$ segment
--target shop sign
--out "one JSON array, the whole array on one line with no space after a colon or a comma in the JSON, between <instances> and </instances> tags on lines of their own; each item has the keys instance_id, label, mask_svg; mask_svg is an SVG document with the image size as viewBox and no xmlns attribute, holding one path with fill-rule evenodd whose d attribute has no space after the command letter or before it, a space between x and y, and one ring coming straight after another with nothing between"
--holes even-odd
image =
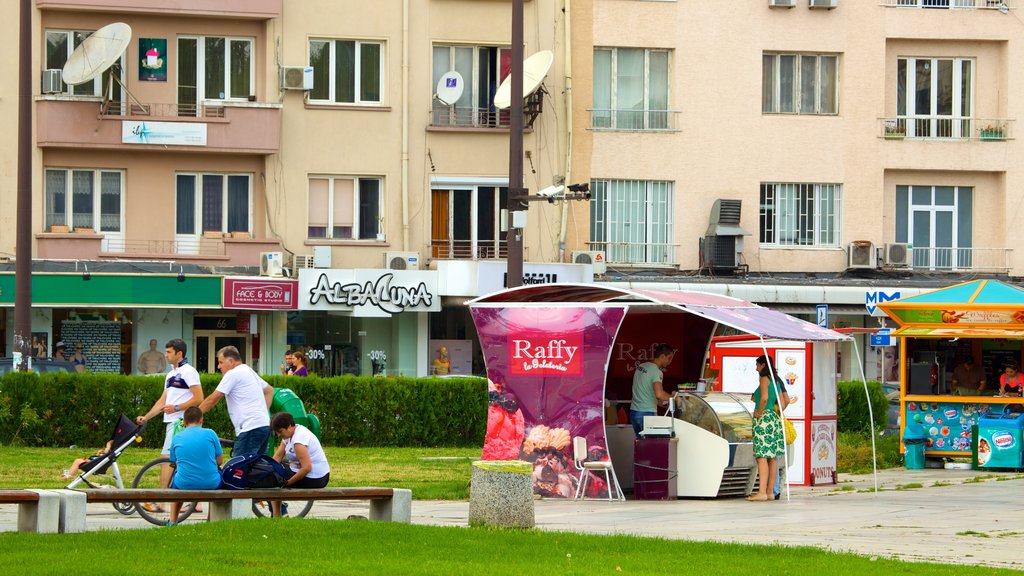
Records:
<instances>
[{"instance_id":1,"label":"shop sign","mask_svg":"<svg viewBox=\"0 0 1024 576\"><path fill-rule=\"evenodd\" d=\"M988 325L997 324L1024 324L1024 310L967 310L952 308L948 309L912 309L894 310L893 313L903 321L907 323L926 324Z\"/></svg>"},{"instance_id":2,"label":"shop sign","mask_svg":"<svg viewBox=\"0 0 1024 576\"><path fill-rule=\"evenodd\" d=\"M592 266L579 264L523 263L523 276L521 286L550 283L593 283ZM478 266L478 288L477 293L481 295L500 291L508 288L507 267L506 262L480 262Z\"/></svg>"},{"instance_id":3,"label":"shop sign","mask_svg":"<svg viewBox=\"0 0 1024 576\"><path fill-rule=\"evenodd\" d=\"M866 308L870 316L887 317L886 313L877 307L878 304L901 299L901 291L896 291L889 293L880 291L867 291L865 294L865 302Z\"/></svg>"},{"instance_id":4,"label":"shop sign","mask_svg":"<svg viewBox=\"0 0 1024 576\"><path fill-rule=\"evenodd\" d=\"M273 280L262 278L258 279L224 278L224 308L268 310L293 310L297 309L296 300L296 293L298 286L298 282L293 280Z\"/></svg>"},{"instance_id":5,"label":"shop sign","mask_svg":"<svg viewBox=\"0 0 1024 576\"><path fill-rule=\"evenodd\" d=\"M299 278L300 310L320 310L351 311L353 315L362 317L387 316L404 312L420 312L441 311L438 293L438 276L436 271L406 271L370 269L333 270L301 269Z\"/></svg>"},{"instance_id":6,"label":"shop sign","mask_svg":"<svg viewBox=\"0 0 1024 576\"><path fill-rule=\"evenodd\" d=\"M207 146L207 123L199 123L138 121L124 120L122 124L122 144L146 144L192 146Z\"/></svg>"},{"instance_id":7,"label":"shop sign","mask_svg":"<svg viewBox=\"0 0 1024 576\"><path fill-rule=\"evenodd\" d=\"M222 276L189 276L181 283L176 274L92 274L89 281L85 283L81 274L60 274L34 273L32 277L32 301L34 306L89 306L207 308L220 308L222 300ZM15 274L0 274L0 305L13 305L16 297Z\"/></svg>"},{"instance_id":8,"label":"shop sign","mask_svg":"<svg viewBox=\"0 0 1024 576\"><path fill-rule=\"evenodd\" d=\"M811 485L833 484L835 480L836 464L836 421L819 421L812 423L810 441L811 451L810 455L811 475Z\"/></svg>"}]
</instances>

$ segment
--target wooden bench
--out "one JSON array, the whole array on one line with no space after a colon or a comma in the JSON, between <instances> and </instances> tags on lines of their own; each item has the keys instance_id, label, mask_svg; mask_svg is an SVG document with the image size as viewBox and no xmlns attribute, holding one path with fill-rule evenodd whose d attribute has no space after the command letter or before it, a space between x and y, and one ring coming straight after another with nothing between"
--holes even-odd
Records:
<instances>
[{"instance_id":1,"label":"wooden bench","mask_svg":"<svg viewBox=\"0 0 1024 576\"><path fill-rule=\"evenodd\" d=\"M3 489L0 493L0 504L18 504L17 528L19 532L55 533L60 531L60 496L57 491L43 490L35 490Z\"/></svg>"},{"instance_id":2,"label":"wooden bench","mask_svg":"<svg viewBox=\"0 0 1024 576\"><path fill-rule=\"evenodd\" d=\"M199 490L151 489L128 489L108 490L90 489L71 491L84 496L87 503L141 502L210 502L210 521L252 517L252 500L286 500L291 501L314 500L370 500L370 520L411 523L411 490L395 488L367 487L339 487L334 488L306 489ZM78 518L65 518L61 519L70 525L78 525Z\"/></svg>"}]
</instances>

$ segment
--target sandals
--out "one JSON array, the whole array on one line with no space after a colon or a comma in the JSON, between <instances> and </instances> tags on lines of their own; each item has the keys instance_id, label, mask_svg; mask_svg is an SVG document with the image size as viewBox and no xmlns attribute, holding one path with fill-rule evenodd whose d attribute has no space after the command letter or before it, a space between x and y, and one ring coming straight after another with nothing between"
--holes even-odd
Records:
<instances>
[{"instance_id":1,"label":"sandals","mask_svg":"<svg viewBox=\"0 0 1024 576\"><path fill-rule=\"evenodd\" d=\"M165 513L166 511L163 506L157 503L144 502L141 505L142 508L148 512L153 513Z\"/></svg>"},{"instance_id":2,"label":"sandals","mask_svg":"<svg viewBox=\"0 0 1024 576\"><path fill-rule=\"evenodd\" d=\"M757 502L761 502L768 501L768 496L766 495L751 494L751 495L746 497L746 501Z\"/></svg>"}]
</instances>

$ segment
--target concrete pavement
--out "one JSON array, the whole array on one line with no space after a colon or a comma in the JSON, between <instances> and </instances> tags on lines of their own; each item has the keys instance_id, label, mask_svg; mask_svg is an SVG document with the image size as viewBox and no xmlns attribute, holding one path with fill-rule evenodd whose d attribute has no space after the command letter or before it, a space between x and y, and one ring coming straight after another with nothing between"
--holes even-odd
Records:
<instances>
[{"instance_id":1,"label":"concrete pavement","mask_svg":"<svg viewBox=\"0 0 1024 576\"><path fill-rule=\"evenodd\" d=\"M841 475L839 486L793 487L790 501L753 503L740 499L716 500L638 501L625 502L536 500L537 529L602 534L630 534L680 539L808 546L907 560L973 564L1024 569L1024 474L934 469L912 471L896 469L879 472L880 492L873 493L871 476ZM413 524L466 526L469 506L467 501L416 501L412 505ZM151 527L138 516L123 517L107 505L89 505L88 528L94 530ZM315 505L309 517L324 518L346 518L350 515L368 516L368 503L322 502ZM0 531L12 531L16 525L16 506L0 506Z\"/></svg>"}]
</instances>

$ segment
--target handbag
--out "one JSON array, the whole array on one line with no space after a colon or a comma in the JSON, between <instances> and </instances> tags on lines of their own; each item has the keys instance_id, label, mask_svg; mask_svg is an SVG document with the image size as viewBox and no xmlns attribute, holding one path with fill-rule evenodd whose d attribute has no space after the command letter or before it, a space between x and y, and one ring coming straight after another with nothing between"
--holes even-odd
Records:
<instances>
[{"instance_id":1,"label":"handbag","mask_svg":"<svg viewBox=\"0 0 1024 576\"><path fill-rule=\"evenodd\" d=\"M797 431L790 419L785 419L784 424L784 431L785 443L788 445L794 443L797 437Z\"/></svg>"}]
</instances>

